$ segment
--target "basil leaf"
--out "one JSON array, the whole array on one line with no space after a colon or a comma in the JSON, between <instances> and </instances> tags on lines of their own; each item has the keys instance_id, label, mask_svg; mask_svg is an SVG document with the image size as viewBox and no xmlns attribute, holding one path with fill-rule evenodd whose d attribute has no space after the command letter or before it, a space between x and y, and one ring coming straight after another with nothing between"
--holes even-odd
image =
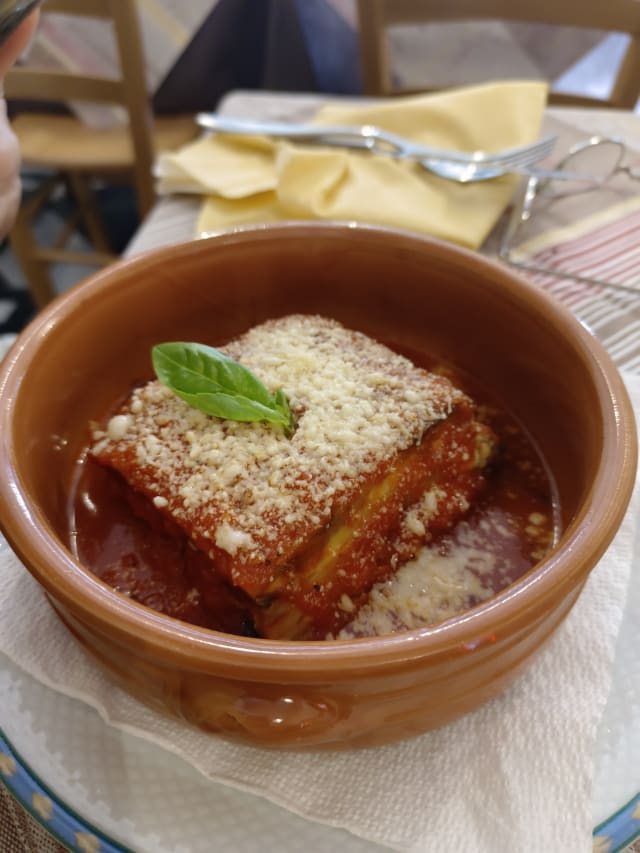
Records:
<instances>
[{"instance_id":1,"label":"basil leaf","mask_svg":"<svg viewBox=\"0 0 640 853\"><path fill-rule=\"evenodd\" d=\"M225 419L246 422L262 421L282 425L289 434L293 431L294 419L286 397L280 388L273 395L251 371L215 348L200 344L184 342L170 342L153 346L152 351L152 362L157 378L188 404L210 415Z\"/></svg>"}]
</instances>

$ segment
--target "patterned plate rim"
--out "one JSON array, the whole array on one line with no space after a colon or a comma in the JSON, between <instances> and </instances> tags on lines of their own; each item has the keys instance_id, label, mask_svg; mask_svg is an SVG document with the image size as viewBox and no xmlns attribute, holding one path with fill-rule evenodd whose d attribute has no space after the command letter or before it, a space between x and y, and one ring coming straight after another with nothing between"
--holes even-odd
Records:
<instances>
[{"instance_id":1,"label":"patterned plate rim","mask_svg":"<svg viewBox=\"0 0 640 853\"><path fill-rule=\"evenodd\" d=\"M35 821L39 824L66 848L83 853L90 851L97 853L136 853L133 850L113 840L61 800L27 763L9 741L0 726L0 779L13 796Z\"/></svg>"},{"instance_id":2,"label":"patterned plate rim","mask_svg":"<svg viewBox=\"0 0 640 853\"><path fill-rule=\"evenodd\" d=\"M617 811L594 829L594 853L619 853L640 836L640 791Z\"/></svg>"},{"instance_id":3,"label":"patterned plate rim","mask_svg":"<svg viewBox=\"0 0 640 853\"><path fill-rule=\"evenodd\" d=\"M63 845L80 853L89 850L99 853L136 853L132 849L110 838L106 834L76 812L58 797L19 754L0 727L0 779L21 805L34 819ZM640 792L594 829L594 853L619 853L640 835Z\"/></svg>"}]
</instances>

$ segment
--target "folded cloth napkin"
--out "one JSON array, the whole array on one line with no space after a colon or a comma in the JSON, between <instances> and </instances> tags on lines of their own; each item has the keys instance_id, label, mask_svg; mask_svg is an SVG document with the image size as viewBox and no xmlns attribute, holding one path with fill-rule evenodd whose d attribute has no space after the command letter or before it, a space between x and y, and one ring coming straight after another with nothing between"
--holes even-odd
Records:
<instances>
[{"instance_id":1,"label":"folded cloth napkin","mask_svg":"<svg viewBox=\"0 0 640 853\"><path fill-rule=\"evenodd\" d=\"M246 224L296 219L325 219L382 224L424 233L475 248L481 245L508 204L517 178L509 176L481 183L463 185L431 175L417 163L395 161L388 157L334 148L305 146L247 136L209 135L173 153L160 156L157 166L159 192L191 192L207 196L197 223L198 233ZM515 81L478 85L430 95L399 98L367 105L329 104L318 111L313 123L349 125L373 124L423 144L463 151L494 151L535 141L539 136L547 93L545 82Z\"/></svg>"},{"instance_id":2,"label":"folded cloth napkin","mask_svg":"<svg viewBox=\"0 0 640 853\"><path fill-rule=\"evenodd\" d=\"M7 547L0 547L0 650L16 665L53 689L89 703L112 725L149 740L182 757L210 779L258 794L312 820L346 828L352 833L401 851L473 851L477 853L592 853L593 818L591 798L597 726L610 690L616 638L620 627L631 569L640 570L640 476L631 504L614 542L592 574L570 615L527 671L500 697L451 725L404 742L380 748L344 753L293 753L268 751L232 743L191 729L148 710L109 682L56 618L36 584ZM626 376L636 415L640 418L640 376Z\"/></svg>"}]
</instances>

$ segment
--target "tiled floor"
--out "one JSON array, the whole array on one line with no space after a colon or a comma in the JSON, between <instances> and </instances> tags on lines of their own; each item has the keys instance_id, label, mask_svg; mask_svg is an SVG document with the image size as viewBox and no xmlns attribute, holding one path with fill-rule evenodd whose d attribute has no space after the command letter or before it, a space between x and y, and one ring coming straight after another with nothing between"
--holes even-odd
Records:
<instances>
[{"instance_id":1,"label":"tiled floor","mask_svg":"<svg viewBox=\"0 0 640 853\"><path fill-rule=\"evenodd\" d=\"M462 24L404 28L392 33L391 46L397 78L414 87L452 83L465 83L499 76L546 77L559 89L597 95L607 91L615 67L624 47L624 36L567 31L553 31L545 27L534 27L521 24L485 23L472 25ZM354 51L355 40L349 33L356 25L355 0L306 0L298 6L302 18L308 17L314 26L308 30L318 42L322 37L322 21L331 19L331 40L340 27L344 28L345 42ZM0 250L0 274L12 288L25 290L24 278L8 247ZM62 291L87 274L91 270L60 266L54 272L57 290ZM0 291L0 332L6 331L7 318L12 309L6 291ZM316 42L310 51L315 62L322 62L323 55L336 62L335 51L318 50ZM351 74L357 66L357 57L351 56L342 62L345 69L348 61ZM41 223L42 232L49 233L54 223L50 217ZM338 66L328 78L335 80L340 71Z\"/></svg>"}]
</instances>

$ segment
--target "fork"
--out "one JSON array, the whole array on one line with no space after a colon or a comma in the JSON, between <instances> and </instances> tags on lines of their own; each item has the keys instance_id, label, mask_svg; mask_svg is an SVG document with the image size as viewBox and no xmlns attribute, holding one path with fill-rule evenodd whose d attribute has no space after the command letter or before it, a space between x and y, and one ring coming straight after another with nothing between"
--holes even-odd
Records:
<instances>
[{"instance_id":1,"label":"fork","mask_svg":"<svg viewBox=\"0 0 640 853\"><path fill-rule=\"evenodd\" d=\"M485 180L540 161L550 153L555 142L555 137L546 137L533 143L504 150L496 153L451 151L416 143L372 125L354 126L319 126L281 122L268 122L234 118L213 113L199 113L195 119L199 126L214 132L247 135L260 135L304 141L310 143L364 149L372 153L384 154L393 158L416 160L429 170L434 171L433 166L441 161L459 166L444 177L464 182L472 180ZM475 169L463 170L465 166L470 167L491 166L496 172L485 177L484 172L476 171L481 177L473 177Z\"/></svg>"},{"instance_id":2,"label":"fork","mask_svg":"<svg viewBox=\"0 0 640 853\"><path fill-rule=\"evenodd\" d=\"M585 185L597 185L602 183L606 180L601 177L557 168L539 168L524 161L518 162L516 159L499 163L491 162L475 164L471 163L467 164L442 160L426 159L418 162L422 167L434 174L445 179L461 183L480 182L511 174L521 175L530 178L534 177L543 180L577 181Z\"/></svg>"}]
</instances>

